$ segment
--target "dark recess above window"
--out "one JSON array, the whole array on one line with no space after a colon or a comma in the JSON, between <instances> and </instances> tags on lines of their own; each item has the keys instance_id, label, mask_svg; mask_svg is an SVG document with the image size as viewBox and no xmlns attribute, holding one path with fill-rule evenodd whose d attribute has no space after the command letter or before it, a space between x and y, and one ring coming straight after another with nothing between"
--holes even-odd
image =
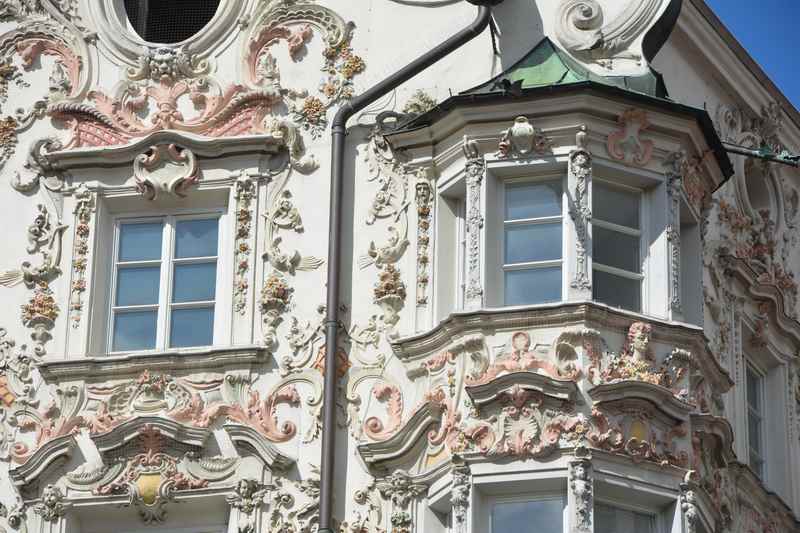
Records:
<instances>
[{"instance_id":1,"label":"dark recess above window","mask_svg":"<svg viewBox=\"0 0 800 533\"><path fill-rule=\"evenodd\" d=\"M124 0L125 9L130 23L141 38L150 43L160 43L171 44L181 42L198 33L214 16L219 6L219 0Z\"/></svg>"}]
</instances>

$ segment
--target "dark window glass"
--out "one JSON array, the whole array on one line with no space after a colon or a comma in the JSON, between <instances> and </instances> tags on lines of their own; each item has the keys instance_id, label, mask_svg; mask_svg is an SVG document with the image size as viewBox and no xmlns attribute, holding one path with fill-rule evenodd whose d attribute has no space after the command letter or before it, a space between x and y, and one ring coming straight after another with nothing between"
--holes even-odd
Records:
<instances>
[{"instance_id":1,"label":"dark window glass","mask_svg":"<svg viewBox=\"0 0 800 533\"><path fill-rule=\"evenodd\" d=\"M140 37L149 42L156 43L177 43L185 40L197 33L213 18L219 5L219 0L124 0L125 7L129 21Z\"/></svg>"}]
</instances>

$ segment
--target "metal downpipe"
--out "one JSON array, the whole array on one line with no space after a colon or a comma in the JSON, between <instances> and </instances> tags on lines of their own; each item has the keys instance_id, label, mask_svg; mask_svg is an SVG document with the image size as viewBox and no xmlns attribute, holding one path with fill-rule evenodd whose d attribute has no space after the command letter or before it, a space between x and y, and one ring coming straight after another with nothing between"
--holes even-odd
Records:
<instances>
[{"instance_id":1,"label":"metal downpipe","mask_svg":"<svg viewBox=\"0 0 800 533\"><path fill-rule=\"evenodd\" d=\"M347 120L355 114L482 33L489 24L491 17L490 5L498 4L500 0L466 0L479 6L477 17L470 25L414 61L345 104L338 110L332 123L332 141L328 265L325 331L325 361L322 425L322 445L320 471L319 533L334 533L333 516L333 496L336 426L336 396L337 382L336 355L338 341L341 253L342 200L344 179L344 155Z\"/></svg>"}]
</instances>

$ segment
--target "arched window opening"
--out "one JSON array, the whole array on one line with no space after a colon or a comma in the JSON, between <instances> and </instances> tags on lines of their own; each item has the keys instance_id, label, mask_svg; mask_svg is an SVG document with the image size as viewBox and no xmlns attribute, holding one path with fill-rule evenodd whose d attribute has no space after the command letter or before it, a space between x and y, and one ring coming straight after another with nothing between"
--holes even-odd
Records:
<instances>
[{"instance_id":1,"label":"arched window opening","mask_svg":"<svg viewBox=\"0 0 800 533\"><path fill-rule=\"evenodd\" d=\"M220 0L124 0L125 9L130 23L133 28L141 38L148 42L170 44L181 42L196 34L209 23L217 11Z\"/></svg>"}]
</instances>

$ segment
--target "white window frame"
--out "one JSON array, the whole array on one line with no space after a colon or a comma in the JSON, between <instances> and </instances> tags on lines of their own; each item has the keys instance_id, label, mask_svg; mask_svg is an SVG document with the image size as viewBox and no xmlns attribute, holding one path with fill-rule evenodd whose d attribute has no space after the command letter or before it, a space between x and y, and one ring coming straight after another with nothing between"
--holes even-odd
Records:
<instances>
[{"instance_id":1,"label":"white window frame","mask_svg":"<svg viewBox=\"0 0 800 533\"><path fill-rule=\"evenodd\" d=\"M498 504L515 503L522 503L547 500L560 500L562 503L562 529L563 533L569 533L569 510L568 497L566 492L558 492L549 491L545 492L527 492L522 494L508 495L494 495L485 497L483 505L485 510L486 519L485 528L472 528L476 531L485 531L486 533L510 533L505 531L499 532L492 531L492 513L494 506ZM520 531L515 533L528 533Z\"/></svg>"},{"instance_id":2,"label":"white window frame","mask_svg":"<svg viewBox=\"0 0 800 533\"><path fill-rule=\"evenodd\" d=\"M600 220L593 215L590 224L593 238L595 227L634 237L639 237L639 260L641 267L641 273L636 273L595 262L592 250L587 250L591 257L590 266L592 271L597 270L609 274L639 282L640 305L638 310L628 310L633 312L644 313L648 311L647 277L647 267L649 252L647 245L648 224L646 214L646 190L599 177L593 177L591 203L593 209L594 203L594 185L599 183L606 187L620 190L638 195L639 209L639 230ZM596 282L592 273L593 287Z\"/></svg>"},{"instance_id":3,"label":"white window frame","mask_svg":"<svg viewBox=\"0 0 800 533\"><path fill-rule=\"evenodd\" d=\"M520 176L504 178L497 177L498 183L495 221L497 225L495 233L498 239L498 253L495 264L488 265L487 272L499 272L495 276L499 298L502 307L506 307L505 298L505 273L511 271L544 268L561 267L561 297L554 302L545 302L551 304L565 301L568 288L568 267L571 253L567 245L569 228L566 221L567 205L567 192L568 182L566 172L558 173L551 172L529 176ZM562 229L561 238L562 246L561 259L510 264L505 264L505 230L508 225L537 224L549 224L560 220ZM505 221L505 209L506 187L510 184L560 182L562 190L561 211L560 216L542 217L509 221ZM493 279L487 276L489 283Z\"/></svg>"},{"instance_id":4,"label":"white window frame","mask_svg":"<svg viewBox=\"0 0 800 533\"><path fill-rule=\"evenodd\" d=\"M221 340L225 321L222 310L225 281L225 266L227 258L224 253L225 248L225 209L203 209L201 210L177 210L156 214L151 213L118 215L113 217L113 242L109 290L106 327L106 354L111 355L120 355L132 353L155 353L173 350L189 350L207 347L201 346L178 348L169 347L170 310L176 305L180 308L207 307L209 302L197 302L173 304L171 298L173 287L173 276L175 232L175 222L184 220L216 218L218 225L214 311L214 329L211 346L218 345ZM161 258L157 261L160 265L159 296L156 329L156 343L153 349L130 351L113 351L113 331L117 277L120 228L122 224L155 222L163 221ZM193 258L179 261L179 263L190 263L209 258ZM140 262L155 264L156 260ZM156 306L133 306L151 308Z\"/></svg>"},{"instance_id":5,"label":"white window frame","mask_svg":"<svg viewBox=\"0 0 800 533\"><path fill-rule=\"evenodd\" d=\"M744 381L743 385L745 413L745 439L747 451L747 463L763 482L767 482L768 467L767 469L768 450L765 428L767 422L765 409L765 385L767 374L753 359L744 353ZM751 457L754 452L751 446L750 437L750 424L751 416L758 416L759 428L759 433L758 437L761 450L761 454L756 454L760 462L759 468L754 467L751 461ZM751 405L751 400L748 393L748 386L747 382L751 374L757 378L757 384L759 400L760 412L756 412Z\"/></svg>"}]
</instances>

